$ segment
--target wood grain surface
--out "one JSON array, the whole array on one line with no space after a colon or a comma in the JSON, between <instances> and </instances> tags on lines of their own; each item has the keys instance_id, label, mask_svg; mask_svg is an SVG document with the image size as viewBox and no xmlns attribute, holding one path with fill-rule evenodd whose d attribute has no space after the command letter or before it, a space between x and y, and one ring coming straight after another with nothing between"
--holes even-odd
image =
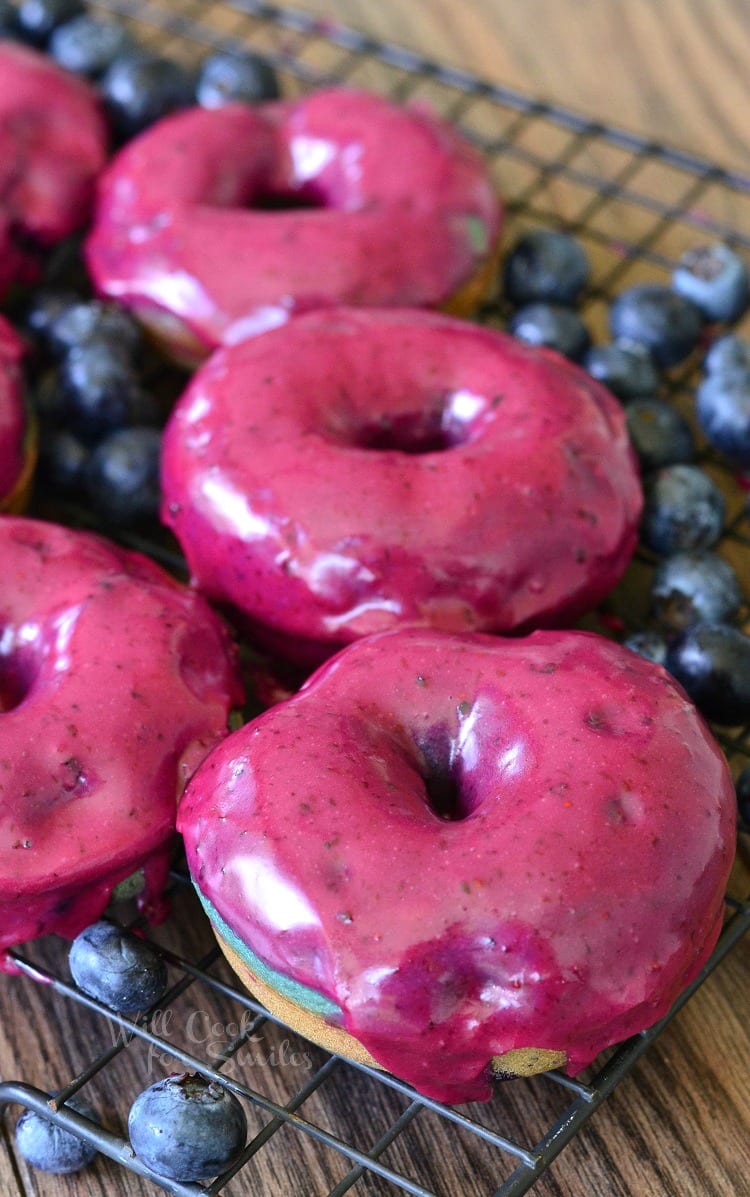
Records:
<instances>
[{"instance_id":1,"label":"wood grain surface","mask_svg":"<svg viewBox=\"0 0 750 1197\"><path fill-rule=\"evenodd\" d=\"M750 172L750 146L746 134L746 80L750 59L750 6L743 0L548 0L376 0L297 0L297 6L325 21L345 21L375 36L412 47L425 55L707 157L736 170ZM750 1104L746 1095L750 1040L750 939L745 939L703 987L533 1190L540 1197L735 1197L750 1193ZM542 171L532 163L569 152L569 135L531 123L513 141L525 151L501 166L498 181L517 205L532 199L543 220L584 220L598 284L620 271L623 278L653 277L660 261L695 241L701 221L722 220L750 234L750 206L742 194L706 186L679 223L665 222L643 202L603 204L595 180L619 175L627 156L599 144L575 147L576 163L589 184ZM52 1088L63 1084L113 1041L114 1027L27 979L0 977L0 1077ZM421 1110L382 1160L445 1197L486 1197L511 1169L506 1156ZM280 1130L225 1191L233 1196L320 1197L348 1172L342 1158L294 1129ZM303 1117L365 1150L409 1107L407 1100L341 1062L299 1110ZM153 1186L103 1159L77 1177L54 1177L30 1170L15 1152L12 1133L15 1109L1 1121L5 1149L0 1152L0 1193L46 1197L140 1197L157 1192ZM325 1061L325 1055L266 1022L232 1073L283 1105ZM491 1106L470 1111L492 1128L530 1145L564 1109L568 1097L546 1077L502 1086ZM177 1001L170 1021L159 1023L166 1037L206 1059L226 1045L242 1009L198 982ZM85 1093L111 1129L124 1135L129 1104L143 1086L175 1069L174 1062L134 1043L86 1086ZM154 934L159 943L194 960L212 948L212 936L193 899L181 891L172 920ZM645 163L638 171L639 194L660 203L682 203L691 181L682 173ZM247 27L230 6L174 0L174 8L228 34ZM289 34L281 48L334 68L343 55ZM472 115L481 137L506 131L511 119L488 106ZM65 973L64 945L52 941L29 950L33 957ZM372 1197L396 1194L393 1185L366 1173L351 1191ZM628 259L621 246L652 233L653 258ZM594 329L602 328L603 305L593 294L586 313ZM733 883L738 894L750 893L747 871L740 864ZM258 25L253 38L258 47L281 45ZM269 1116L251 1115L251 1133L259 1132ZM227 966L219 961L211 973L230 982ZM438 106L448 100L434 88L430 96ZM190 54L177 37L169 47ZM511 233L525 218L513 216Z\"/></svg>"}]
</instances>

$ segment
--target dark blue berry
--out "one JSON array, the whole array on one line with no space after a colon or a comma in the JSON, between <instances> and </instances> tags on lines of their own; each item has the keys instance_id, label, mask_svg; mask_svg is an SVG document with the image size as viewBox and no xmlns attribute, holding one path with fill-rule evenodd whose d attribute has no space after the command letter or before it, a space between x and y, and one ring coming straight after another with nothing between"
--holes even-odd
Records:
<instances>
[{"instance_id":1,"label":"dark blue berry","mask_svg":"<svg viewBox=\"0 0 750 1197\"><path fill-rule=\"evenodd\" d=\"M721 623L701 623L689 628L673 641L668 651L666 665L707 718L726 725L744 724L750 717L750 639L736 627Z\"/></svg>"},{"instance_id":2,"label":"dark blue berry","mask_svg":"<svg viewBox=\"0 0 750 1197\"><path fill-rule=\"evenodd\" d=\"M750 764L742 770L737 779L735 787L736 791L739 815L744 824L750 827Z\"/></svg>"},{"instance_id":3,"label":"dark blue berry","mask_svg":"<svg viewBox=\"0 0 750 1197\"><path fill-rule=\"evenodd\" d=\"M190 105L193 101L194 79L178 62L143 51L137 51L115 59L102 77L101 90L116 131L121 137L133 136L157 120L171 112Z\"/></svg>"},{"instance_id":4,"label":"dark blue berry","mask_svg":"<svg viewBox=\"0 0 750 1197\"><path fill-rule=\"evenodd\" d=\"M241 101L252 103L275 99L280 96L279 83L274 69L266 59L256 54L249 53L241 55L218 54L208 57L202 64L196 88L196 97L199 104L207 108L215 108L232 101Z\"/></svg>"},{"instance_id":5,"label":"dark blue berry","mask_svg":"<svg viewBox=\"0 0 750 1197\"><path fill-rule=\"evenodd\" d=\"M521 309L512 316L509 325L510 332L518 339L530 345L551 348L574 360L579 360L585 353L590 343L590 335L585 325L578 315L570 308L544 303L534 303Z\"/></svg>"},{"instance_id":6,"label":"dark blue berry","mask_svg":"<svg viewBox=\"0 0 750 1197\"><path fill-rule=\"evenodd\" d=\"M161 436L157 429L140 426L121 430L104 439L91 454L84 471L84 485L96 509L105 520L120 526L131 526L143 520L154 519L158 516L160 500L160 482L159 473Z\"/></svg>"},{"instance_id":7,"label":"dark blue berry","mask_svg":"<svg viewBox=\"0 0 750 1197\"><path fill-rule=\"evenodd\" d=\"M76 985L90 996L117 1011L132 1012L148 1009L163 995L167 986L167 972L163 961L149 944L133 935L122 931L112 923L102 920L82 931L72 943L69 954L69 967Z\"/></svg>"},{"instance_id":8,"label":"dark blue berry","mask_svg":"<svg viewBox=\"0 0 750 1197\"><path fill-rule=\"evenodd\" d=\"M716 448L743 465L750 465L750 371L735 370L726 373L709 375L700 384L696 393L696 412L698 420L709 442Z\"/></svg>"},{"instance_id":9,"label":"dark blue berry","mask_svg":"<svg viewBox=\"0 0 750 1197\"><path fill-rule=\"evenodd\" d=\"M19 30L17 18L17 7L9 0L0 0L0 37L5 38L15 38L19 36Z\"/></svg>"},{"instance_id":10,"label":"dark blue berry","mask_svg":"<svg viewBox=\"0 0 750 1197\"><path fill-rule=\"evenodd\" d=\"M661 563L656 571L652 587L652 603L654 614L663 626L677 632L698 622L726 622L735 619L742 601L742 592L736 573L730 564L718 555L708 550L694 550L676 554Z\"/></svg>"},{"instance_id":11,"label":"dark blue berry","mask_svg":"<svg viewBox=\"0 0 750 1197\"><path fill-rule=\"evenodd\" d=\"M89 301L76 300L63 308L48 321L47 340L50 350L62 357L76 348L98 342L106 342L117 354L136 354L141 345L142 339L139 326L130 314L116 305L95 300Z\"/></svg>"},{"instance_id":12,"label":"dark blue berry","mask_svg":"<svg viewBox=\"0 0 750 1197\"><path fill-rule=\"evenodd\" d=\"M735 334L729 334L714 342L705 357L704 368L708 374L724 374L736 371L744 373L750 371L750 341Z\"/></svg>"},{"instance_id":13,"label":"dark blue berry","mask_svg":"<svg viewBox=\"0 0 750 1197\"><path fill-rule=\"evenodd\" d=\"M658 389L659 379L649 349L637 342L619 342L592 346L583 360L584 368L624 403L640 398L652 397Z\"/></svg>"},{"instance_id":14,"label":"dark blue berry","mask_svg":"<svg viewBox=\"0 0 750 1197\"><path fill-rule=\"evenodd\" d=\"M80 302L80 297L70 290L40 289L33 296L23 316L24 326L36 341L45 348L49 347L50 328L54 323L69 307Z\"/></svg>"},{"instance_id":15,"label":"dark blue berry","mask_svg":"<svg viewBox=\"0 0 750 1197\"><path fill-rule=\"evenodd\" d=\"M656 284L640 284L622 292L615 300L610 311L610 328L614 338L636 341L650 349L657 366L670 367L682 361L697 345L702 331L703 321L699 309L690 301L664 286Z\"/></svg>"},{"instance_id":16,"label":"dark blue berry","mask_svg":"<svg viewBox=\"0 0 750 1197\"><path fill-rule=\"evenodd\" d=\"M695 442L690 427L680 413L669 404L657 399L640 399L632 402L626 409L626 421L629 435L643 472L674 464L691 462L695 454Z\"/></svg>"},{"instance_id":17,"label":"dark blue berry","mask_svg":"<svg viewBox=\"0 0 750 1197\"><path fill-rule=\"evenodd\" d=\"M625 647L652 662L661 665L665 663L667 652L667 643L663 636L653 630L646 630L631 634L623 643Z\"/></svg>"},{"instance_id":18,"label":"dark blue berry","mask_svg":"<svg viewBox=\"0 0 750 1197\"><path fill-rule=\"evenodd\" d=\"M726 245L717 243L696 247L683 254L673 275L673 287L676 292L694 303L707 321L732 321L738 318L747 308L750 297L750 278L743 260Z\"/></svg>"},{"instance_id":19,"label":"dark blue berry","mask_svg":"<svg viewBox=\"0 0 750 1197\"><path fill-rule=\"evenodd\" d=\"M220 1085L193 1074L179 1074L157 1082L137 1096L129 1112L128 1127L131 1144L138 1158L155 1173L173 1180L186 1181L207 1179L217 1175L232 1163L244 1146L247 1132L246 1116L237 1098Z\"/></svg>"},{"instance_id":20,"label":"dark blue berry","mask_svg":"<svg viewBox=\"0 0 750 1197\"><path fill-rule=\"evenodd\" d=\"M35 1168L51 1173L64 1174L77 1172L93 1161L97 1154L96 1148L35 1111L26 1111L19 1117L15 1130L16 1146L21 1156ZM76 1094L69 1098L65 1104L78 1113L94 1122L98 1120L90 1106Z\"/></svg>"},{"instance_id":21,"label":"dark blue berry","mask_svg":"<svg viewBox=\"0 0 750 1197\"><path fill-rule=\"evenodd\" d=\"M81 487L84 469L91 450L65 428L43 428L40 439L38 477L41 483L56 491L66 494L73 493Z\"/></svg>"},{"instance_id":22,"label":"dark blue berry","mask_svg":"<svg viewBox=\"0 0 750 1197\"><path fill-rule=\"evenodd\" d=\"M130 414L139 401L140 384L136 370L128 355L114 348L105 341L93 341L70 350L60 366L60 385L65 396L71 428L85 439L95 441L112 431L126 426L130 420Z\"/></svg>"},{"instance_id":23,"label":"dark blue berry","mask_svg":"<svg viewBox=\"0 0 750 1197\"><path fill-rule=\"evenodd\" d=\"M659 554L668 555L685 550L711 547L721 536L725 514L726 504L722 492L708 475L696 466L679 464L665 467L645 480L645 503L640 535L644 544Z\"/></svg>"},{"instance_id":24,"label":"dark blue berry","mask_svg":"<svg viewBox=\"0 0 750 1197\"><path fill-rule=\"evenodd\" d=\"M59 65L72 72L96 79L105 71L118 56L122 56L134 47L133 39L123 25L96 19L84 14L77 17L56 29L50 39L49 52Z\"/></svg>"},{"instance_id":25,"label":"dark blue berry","mask_svg":"<svg viewBox=\"0 0 750 1197\"><path fill-rule=\"evenodd\" d=\"M17 22L24 39L38 46L45 46L56 28L72 19L85 11L84 3L80 0L23 0L18 8Z\"/></svg>"},{"instance_id":26,"label":"dark blue berry","mask_svg":"<svg viewBox=\"0 0 750 1197\"><path fill-rule=\"evenodd\" d=\"M574 304L588 282L590 271L587 255L579 242L568 234L548 229L536 229L521 236L505 260L503 283L505 297L516 307L541 302L566 306Z\"/></svg>"}]
</instances>

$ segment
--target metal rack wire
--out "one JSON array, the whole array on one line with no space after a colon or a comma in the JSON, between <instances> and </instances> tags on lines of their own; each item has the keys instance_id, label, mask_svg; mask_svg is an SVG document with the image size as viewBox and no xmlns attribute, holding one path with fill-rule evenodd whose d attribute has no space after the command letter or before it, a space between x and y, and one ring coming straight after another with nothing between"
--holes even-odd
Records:
<instances>
[{"instance_id":1,"label":"metal rack wire","mask_svg":"<svg viewBox=\"0 0 750 1197\"><path fill-rule=\"evenodd\" d=\"M409 1158L391 1151L408 1129L425 1117L438 1119L442 1131L482 1143L487 1195L517 1197L526 1193L708 975L750 927L750 903L730 898L725 929L708 966L662 1023L620 1046L585 1083L554 1072L536 1082L558 1089L562 1102L558 1118L524 1144L503 1128L503 1111L492 1104L479 1116L423 1098L397 1079L329 1056L296 1040L290 1055L304 1058L305 1080L284 1092L268 1084L268 1072L232 1067L261 1035L277 1057L264 1061L278 1081L280 1055L290 1041L281 1024L235 986L196 908L186 872L178 867L173 874L172 899L178 946L156 937L174 982L156 1010L135 1019L118 1016L67 982L63 946L33 944L12 954L19 971L60 997L71 1015L102 1031L104 1047L89 1052L89 1062L55 1095L20 1081L0 1084L0 1104L18 1104L52 1116L119 1164L179 1195L226 1192L235 1175L250 1176L256 1154L290 1135L338 1161L338 1176L325 1186L330 1197L341 1197L365 1177L401 1192L430 1197L436 1192L435 1176L412 1177ZM194 62L211 47L230 51L250 45L268 55L282 73L288 92L332 81L363 85L403 100L422 99L456 123L482 147L507 201L511 234L533 223L566 228L582 239L594 264L593 280L582 309L591 328L600 332L613 289L639 280L665 278L681 251L706 235L750 248L750 181L679 150L664 147L455 70L333 24L321 24L303 14L253 0L230 0L212 5L209 23L202 0L102 0L94 5L132 23L141 41L157 44L162 51ZM107 1075L128 1052L162 1053L178 1066L214 1078L241 1098L254 1119L247 1147L233 1167L209 1185L158 1180L133 1154L124 1135L87 1120L64 1103L95 1078ZM313 1097L336 1086L343 1105L363 1090L384 1117L375 1141L361 1146L308 1111ZM643 621L652 561L642 553L601 617L609 628L637 627ZM730 504L722 549L736 563L750 546L744 496L721 459L704 452L705 467L722 482ZM188 1011L208 1006L222 1012L224 1041L213 1046L194 1035L173 1039L165 1011L180 1010L184 1029ZM690 418L694 363L688 363L664 380L671 399ZM730 760L738 768L750 761L750 729L724 730L720 737ZM502 302L492 299L480 315L491 324L503 320ZM278 1193L305 1191L293 1180Z\"/></svg>"}]
</instances>

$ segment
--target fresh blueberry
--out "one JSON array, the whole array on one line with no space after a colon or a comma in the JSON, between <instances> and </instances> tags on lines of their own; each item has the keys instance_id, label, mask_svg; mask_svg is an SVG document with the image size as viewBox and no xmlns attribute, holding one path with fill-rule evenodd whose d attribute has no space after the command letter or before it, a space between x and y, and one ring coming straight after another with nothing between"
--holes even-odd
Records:
<instances>
[{"instance_id":1,"label":"fresh blueberry","mask_svg":"<svg viewBox=\"0 0 750 1197\"><path fill-rule=\"evenodd\" d=\"M0 0L0 37L5 38L15 38L19 35L19 31L17 17L17 7L9 0Z\"/></svg>"},{"instance_id":2,"label":"fresh blueberry","mask_svg":"<svg viewBox=\"0 0 750 1197\"><path fill-rule=\"evenodd\" d=\"M620 341L607 344L593 346L583 359L583 365L590 375L602 383L624 403L640 398L652 397L658 389L659 379L649 349L637 342Z\"/></svg>"},{"instance_id":3,"label":"fresh blueberry","mask_svg":"<svg viewBox=\"0 0 750 1197\"><path fill-rule=\"evenodd\" d=\"M89 456L89 448L65 428L42 428L40 439L38 476L41 483L56 491L66 494L73 493L81 486L84 468Z\"/></svg>"},{"instance_id":4,"label":"fresh blueberry","mask_svg":"<svg viewBox=\"0 0 750 1197\"><path fill-rule=\"evenodd\" d=\"M504 295L515 307L538 303L549 303L565 306L574 304L588 281L590 273L588 258L581 244L569 234L547 229L536 229L522 235L507 257L505 263L503 279Z\"/></svg>"},{"instance_id":5,"label":"fresh blueberry","mask_svg":"<svg viewBox=\"0 0 750 1197\"><path fill-rule=\"evenodd\" d=\"M173 1180L186 1181L207 1179L217 1175L232 1163L244 1146L247 1132L246 1116L238 1099L220 1085L194 1074L178 1074L157 1082L142 1092L132 1105L127 1122L131 1144L138 1158L157 1174Z\"/></svg>"},{"instance_id":6,"label":"fresh blueberry","mask_svg":"<svg viewBox=\"0 0 750 1197\"><path fill-rule=\"evenodd\" d=\"M750 465L750 371L735 370L727 373L710 375L701 382L696 393L696 413L700 424L708 440L714 447L743 465Z\"/></svg>"},{"instance_id":7,"label":"fresh blueberry","mask_svg":"<svg viewBox=\"0 0 750 1197\"><path fill-rule=\"evenodd\" d=\"M248 53L241 55L216 54L207 58L202 65L196 88L196 97L199 104L207 108L215 108L232 101L241 101L251 103L277 99L280 95L279 83L274 69L266 59L256 54Z\"/></svg>"},{"instance_id":8,"label":"fresh blueberry","mask_svg":"<svg viewBox=\"0 0 750 1197\"><path fill-rule=\"evenodd\" d=\"M170 112L190 105L193 101L194 81L188 71L175 61L143 51L137 51L115 59L101 79L101 90L116 132L122 137L133 136Z\"/></svg>"},{"instance_id":9,"label":"fresh blueberry","mask_svg":"<svg viewBox=\"0 0 750 1197\"><path fill-rule=\"evenodd\" d=\"M64 359L60 368L60 383L66 402L72 429L85 439L95 441L110 432L126 426L130 421L132 411L140 401L140 383L135 367L127 354L103 341L93 341L74 348Z\"/></svg>"},{"instance_id":10,"label":"fresh blueberry","mask_svg":"<svg viewBox=\"0 0 750 1197\"><path fill-rule=\"evenodd\" d=\"M578 360L584 355L590 344L590 335L584 323L574 311L566 307L544 303L534 303L522 308L514 314L509 323L510 332L518 339L530 345L551 348L574 360Z\"/></svg>"},{"instance_id":11,"label":"fresh blueberry","mask_svg":"<svg viewBox=\"0 0 750 1197\"><path fill-rule=\"evenodd\" d=\"M656 571L652 587L652 605L655 616L663 626L677 632L698 622L726 622L734 619L742 603L742 592L736 573L728 562L709 550L694 550L675 554L661 563Z\"/></svg>"},{"instance_id":12,"label":"fresh blueberry","mask_svg":"<svg viewBox=\"0 0 750 1197\"><path fill-rule=\"evenodd\" d=\"M673 287L675 291L696 305L707 321L732 321L738 318L747 308L750 297L750 279L744 261L725 244L719 242L692 248L682 255L673 276Z\"/></svg>"},{"instance_id":13,"label":"fresh blueberry","mask_svg":"<svg viewBox=\"0 0 750 1197\"><path fill-rule=\"evenodd\" d=\"M84 12L85 8L83 0L23 0L18 8L17 22L24 39L38 46L45 46L56 28Z\"/></svg>"},{"instance_id":14,"label":"fresh blueberry","mask_svg":"<svg viewBox=\"0 0 750 1197\"><path fill-rule=\"evenodd\" d=\"M711 547L721 536L725 516L726 504L722 492L709 476L695 465L676 464L662 468L645 480L645 503L640 535L644 544L659 554L668 555L685 550Z\"/></svg>"},{"instance_id":15,"label":"fresh blueberry","mask_svg":"<svg viewBox=\"0 0 750 1197\"><path fill-rule=\"evenodd\" d=\"M96 79L106 70L117 57L125 54L134 47L133 39L123 25L102 21L83 14L57 28L50 39L49 52L59 65L72 72Z\"/></svg>"},{"instance_id":16,"label":"fresh blueberry","mask_svg":"<svg viewBox=\"0 0 750 1197\"><path fill-rule=\"evenodd\" d=\"M90 996L117 1011L132 1012L148 1009L163 995L167 986L167 976L165 964L149 944L133 935L122 931L112 923L102 920L82 931L72 943L69 954L69 967L76 985Z\"/></svg>"},{"instance_id":17,"label":"fresh blueberry","mask_svg":"<svg viewBox=\"0 0 750 1197\"><path fill-rule=\"evenodd\" d=\"M50 328L59 317L70 307L80 302L80 297L71 291L52 289L40 289L34 294L23 316L23 322L26 329L37 342L45 347L49 347Z\"/></svg>"},{"instance_id":18,"label":"fresh blueberry","mask_svg":"<svg viewBox=\"0 0 750 1197\"><path fill-rule=\"evenodd\" d=\"M698 343L703 325L701 312L693 303L664 286L656 284L640 284L622 292L615 300L610 310L610 328L614 338L635 341L644 345L650 350L657 365L663 367L673 366L688 356Z\"/></svg>"},{"instance_id":19,"label":"fresh blueberry","mask_svg":"<svg viewBox=\"0 0 750 1197\"><path fill-rule=\"evenodd\" d=\"M704 368L709 375L724 374L736 371L744 373L750 371L750 341L735 334L728 334L715 341L705 357Z\"/></svg>"},{"instance_id":20,"label":"fresh blueberry","mask_svg":"<svg viewBox=\"0 0 750 1197\"><path fill-rule=\"evenodd\" d=\"M161 438L158 429L137 426L118 431L104 439L94 450L85 467L83 479L86 490L101 516L116 526L130 526L158 516L160 500L160 480L159 475Z\"/></svg>"},{"instance_id":21,"label":"fresh blueberry","mask_svg":"<svg viewBox=\"0 0 750 1197\"><path fill-rule=\"evenodd\" d=\"M623 642L625 647L652 662L661 665L665 663L667 652L667 641L658 633L651 630L644 630L631 635Z\"/></svg>"},{"instance_id":22,"label":"fresh blueberry","mask_svg":"<svg viewBox=\"0 0 750 1197\"><path fill-rule=\"evenodd\" d=\"M643 472L674 464L691 462L695 454L695 443L690 427L680 413L669 404L657 399L644 399L632 401L626 410L626 422L629 435Z\"/></svg>"},{"instance_id":23,"label":"fresh blueberry","mask_svg":"<svg viewBox=\"0 0 750 1197\"><path fill-rule=\"evenodd\" d=\"M739 815L744 824L750 826L750 764L742 770L737 779L735 787L736 791Z\"/></svg>"},{"instance_id":24,"label":"fresh blueberry","mask_svg":"<svg viewBox=\"0 0 750 1197\"><path fill-rule=\"evenodd\" d=\"M77 300L61 308L57 315L50 318L47 328L47 339L50 349L59 356L63 356L75 348L97 342L106 342L118 353L135 355L141 345L142 340L139 326L130 314L114 304L94 300L90 301Z\"/></svg>"},{"instance_id":25,"label":"fresh blueberry","mask_svg":"<svg viewBox=\"0 0 750 1197\"><path fill-rule=\"evenodd\" d=\"M41 1114L28 1110L21 1115L16 1124L15 1132L16 1146L21 1156L33 1167L50 1173L65 1174L77 1172L93 1161L97 1155L96 1148ZM77 1094L70 1097L65 1104L78 1113L94 1122L98 1119L90 1106Z\"/></svg>"},{"instance_id":26,"label":"fresh blueberry","mask_svg":"<svg viewBox=\"0 0 750 1197\"><path fill-rule=\"evenodd\" d=\"M733 725L744 724L750 717L750 639L737 628L727 624L711 622L697 624L681 633L670 645L667 656L666 666L707 718L722 724Z\"/></svg>"}]
</instances>

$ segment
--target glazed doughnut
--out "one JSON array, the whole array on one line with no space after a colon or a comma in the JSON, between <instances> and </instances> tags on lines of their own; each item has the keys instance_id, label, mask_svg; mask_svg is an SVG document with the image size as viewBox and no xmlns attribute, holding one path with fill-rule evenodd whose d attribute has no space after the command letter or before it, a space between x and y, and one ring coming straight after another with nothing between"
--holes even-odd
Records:
<instances>
[{"instance_id":1,"label":"glazed doughnut","mask_svg":"<svg viewBox=\"0 0 750 1197\"><path fill-rule=\"evenodd\" d=\"M230 961L271 1010L332 1051L384 1067L429 1096L452 1103L489 1098L492 1073L525 1075L563 1064L574 1075L609 1045L654 1024L702 968L718 936L735 841L736 803L727 764L701 718L668 673L618 645L586 632L541 632L511 640L410 629L361 640L322 667L298 694L237 731L207 757L186 790L178 816L196 888Z\"/></svg>"},{"instance_id":2,"label":"glazed doughnut","mask_svg":"<svg viewBox=\"0 0 750 1197\"><path fill-rule=\"evenodd\" d=\"M28 499L37 455L35 425L29 419L24 399L23 382L20 365L24 350L23 343L7 321L0 317L0 511L18 512L24 508Z\"/></svg>"},{"instance_id":3,"label":"glazed doughnut","mask_svg":"<svg viewBox=\"0 0 750 1197\"><path fill-rule=\"evenodd\" d=\"M504 631L571 619L597 603L621 577L636 543L642 494L621 407L597 382L555 354L523 345L499 333L431 312L342 310L309 313L257 338L221 350L199 371L173 413L163 442L163 518L179 538L196 582L211 598L234 607L285 657L318 661L346 642L406 623L433 625L449 631Z\"/></svg>"},{"instance_id":4,"label":"glazed doughnut","mask_svg":"<svg viewBox=\"0 0 750 1197\"><path fill-rule=\"evenodd\" d=\"M48 57L13 42L0 41L0 299L14 281L29 282L36 278L39 247L50 246L82 227L89 217L95 178L106 162L107 132L96 94L87 84L58 68Z\"/></svg>"},{"instance_id":5,"label":"glazed doughnut","mask_svg":"<svg viewBox=\"0 0 750 1197\"><path fill-rule=\"evenodd\" d=\"M291 314L330 305L444 307L468 315L485 292L492 275L500 224L499 205L483 159L445 122L417 108L404 109L376 95L336 88L295 100L250 107L231 103L215 110L195 109L167 118L121 151L101 181L94 231L88 243L88 266L100 292L129 306L179 357L196 359L220 343L234 341L284 322ZM298 210L259 210L274 203Z\"/></svg>"},{"instance_id":6,"label":"glazed doughnut","mask_svg":"<svg viewBox=\"0 0 750 1197\"><path fill-rule=\"evenodd\" d=\"M0 949L52 932L72 937L101 915L115 886L141 868L145 887L140 898L143 908L155 910L168 871L178 796L199 761L226 731L229 707L240 698L231 645L223 625L198 596L175 582L152 562L94 536L34 520L4 515L0 520L0 848ZM7 957L0 967L12 967Z\"/></svg>"}]
</instances>

